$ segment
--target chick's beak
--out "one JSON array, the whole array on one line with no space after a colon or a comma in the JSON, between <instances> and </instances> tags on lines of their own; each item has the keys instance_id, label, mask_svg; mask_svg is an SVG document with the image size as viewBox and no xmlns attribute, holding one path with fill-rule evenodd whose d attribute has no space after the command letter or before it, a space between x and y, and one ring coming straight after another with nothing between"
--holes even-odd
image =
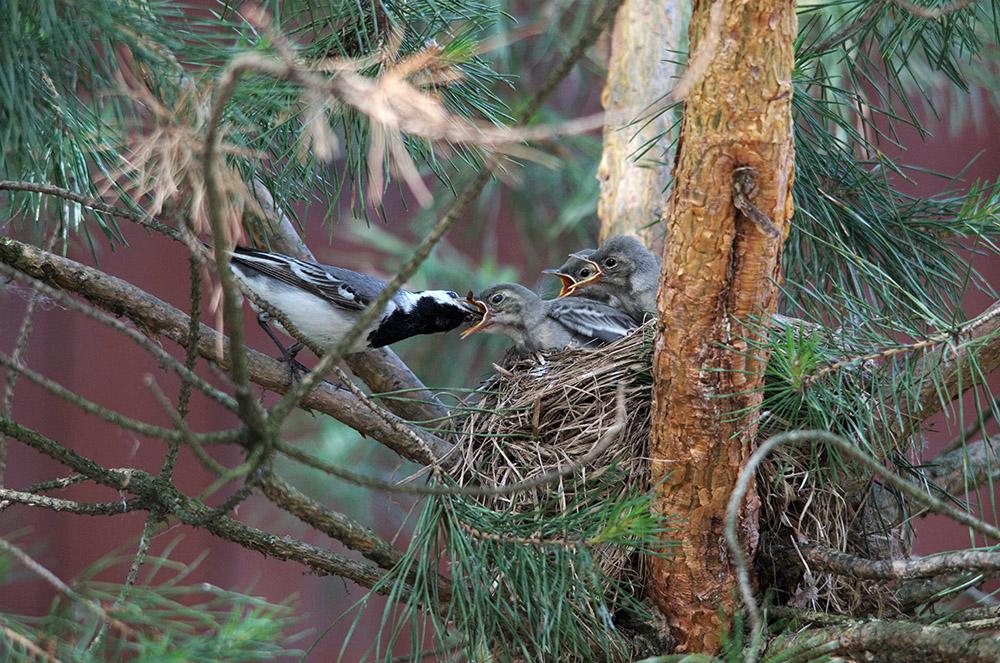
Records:
<instances>
[{"instance_id":1,"label":"chick's beak","mask_svg":"<svg viewBox=\"0 0 1000 663\"><path fill-rule=\"evenodd\" d=\"M561 282L561 289L558 298L564 297L570 293L575 282L572 276L565 274L554 269L546 269L541 273L557 276Z\"/></svg>"},{"instance_id":2,"label":"chick's beak","mask_svg":"<svg viewBox=\"0 0 1000 663\"><path fill-rule=\"evenodd\" d=\"M560 293L559 297L570 296L576 295L579 289L595 282L599 280L603 273L598 263L580 254L570 254L570 257L579 259L589 264L593 269L593 274L582 280L572 282L568 287L564 285L563 292Z\"/></svg>"},{"instance_id":3,"label":"chick's beak","mask_svg":"<svg viewBox=\"0 0 1000 663\"><path fill-rule=\"evenodd\" d=\"M462 340L474 332L479 331L493 323L492 317L485 303L474 299L472 292L469 292L464 303L473 313L483 316L475 325L464 331L459 335ZM475 315L470 315L470 319L475 319Z\"/></svg>"}]
</instances>

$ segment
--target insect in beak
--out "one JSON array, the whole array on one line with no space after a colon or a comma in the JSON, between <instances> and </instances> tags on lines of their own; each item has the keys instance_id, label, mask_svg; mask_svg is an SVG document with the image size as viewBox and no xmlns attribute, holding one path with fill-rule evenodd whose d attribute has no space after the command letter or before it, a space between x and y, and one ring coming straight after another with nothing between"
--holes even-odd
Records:
<instances>
[{"instance_id":1,"label":"insect in beak","mask_svg":"<svg viewBox=\"0 0 1000 663\"><path fill-rule=\"evenodd\" d=\"M478 323L461 333L460 338L464 339L469 335L483 329L493 323L492 317L487 306L484 302L474 299L471 290L468 294L464 303L472 308L482 316Z\"/></svg>"}]
</instances>

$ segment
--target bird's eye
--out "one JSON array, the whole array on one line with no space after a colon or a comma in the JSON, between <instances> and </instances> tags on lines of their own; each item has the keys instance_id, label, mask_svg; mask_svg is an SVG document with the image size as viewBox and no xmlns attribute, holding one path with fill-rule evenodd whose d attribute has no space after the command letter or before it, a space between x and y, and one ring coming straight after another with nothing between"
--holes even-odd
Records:
<instances>
[{"instance_id":1,"label":"bird's eye","mask_svg":"<svg viewBox=\"0 0 1000 663\"><path fill-rule=\"evenodd\" d=\"M459 298L458 294L456 292L452 291L448 291L447 294L451 297L457 299Z\"/></svg>"},{"instance_id":2,"label":"bird's eye","mask_svg":"<svg viewBox=\"0 0 1000 663\"><path fill-rule=\"evenodd\" d=\"M611 268L615 266L616 266L618 261L613 257L609 257L605 259L604 264L607 267Z\"/></svg>"},{"instance_id":3,"label":"bird's eye","mask_svg":"<svg viewBox=\"0 0 1000 663\"><path fill-rule=\"evenodd\" d=\"M590 276L592 272L590 268L582 268L578 273L580 278L584 279Z\"/></svg>"},{"instance_id":4,"label":"bird's eye","mask_svg":"<svg viewBox=\"0 0 1000 663\"><path fill-rule=\"evenodd\" d=\"M504 299L504 296L501 294L495 294L491 299L492 304L497 304L501 303Z\"/></svg>"}]
</instances>

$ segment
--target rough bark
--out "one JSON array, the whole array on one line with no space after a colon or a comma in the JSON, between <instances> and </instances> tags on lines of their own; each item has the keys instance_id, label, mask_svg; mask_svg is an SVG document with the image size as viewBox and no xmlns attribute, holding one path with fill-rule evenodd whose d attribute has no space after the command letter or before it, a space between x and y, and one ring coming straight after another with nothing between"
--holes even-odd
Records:
<instances>
[{"instance_id":1,"label":"rough bark","mask_svg":"<svg viewBox=\"0 0 1000 663\"><path fill-rule=\"evenodd\" d=\"M668 223L658 308L658 329L653 368L655 382L651 440L652 481L664 480L656 503L660 513L681 516L681 529L667 536L683 542L674 559L651 561L650 590L655 603L668 617L682 651L712 653L719 649L720 635L731 628L736 580L722 534L726 503L742 466L753 450L754 408L760 404L764 363L746 356L746 338L757 333L740 321L774 312L781 245L794 207L791 194L794 154L790 108L793 43L797 27L794 1L728 2L710 35L710 4L694 2L690 30L692 54L701 43L716 42L714 56L687 98L673 188L665 216ZM739 212L734 203L734 175L742 166L754 169L757 187L744 197L774 225L768 229L757 213ZM746 554L752 555L756 546L758 502L751 496L744 505L738 525Z\"/></svg>"},{"instance_id":2,"label":"rough bark","mask_svg":"<svg viewBox=\"0 0 1000 663\"><path fill-rule=\"evenodd\" d=\"M662 232L650 227L658 220L666 206L669 171L662 163L671 161L667 153L671 138L668 133L671 117L665 112L648 122L643 118L650 113L649 106L670 89L678 69L668 49L675 49L680 42L682 19L680 2L658 2L654 0L626 0L618 10L612 35L608 77L602 95L602 106L615 118L604 129L602 158L597 175L601 187L597 212L601 221L600 240L622 233L636 234L648 246L660 248ZM625 113L625 118L615 117L618 112Z\"/></svg>"}]
</instances>

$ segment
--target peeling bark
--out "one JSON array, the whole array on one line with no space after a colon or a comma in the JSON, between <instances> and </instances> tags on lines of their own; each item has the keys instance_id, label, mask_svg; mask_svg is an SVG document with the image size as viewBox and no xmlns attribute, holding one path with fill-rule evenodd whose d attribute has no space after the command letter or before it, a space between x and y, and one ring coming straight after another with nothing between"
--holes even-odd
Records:
<instances>
[{"instance_id":1,"label":"peeling bark","mask_svg":"<svg viewBox=\"0 0 1000 663\"><path fill-rule=\"evenodd\" d=\"M736 579L722 533L726 503L741 469L754 448L754 409L760 405L764 362L746 357L747 339L757 332L741 323L752 315L767 316L775 311L782 239L772 237L757 215L738 211L734 197L746 211L748 202L785 237L794 206L791 193L794 159L791 113L793 45L797 27L794 2L773 0L722 5L724 17L715 35L709 35L709 2L694 2L690 30L692 54L702 42L717 42L715 54L688 96L671 194L666 212L667 234L658 305L658 330L653 366L655 380L651 440L652 481L664 479L656 505L661 514L681 516L681 529L668 535L683 542L674 560L651 560L650 593L657 606L666 614L678 640L678 651L714 653L719 649L720 635L732 628ZM737 523L747 555L756 548L758 501L750 496ZM757 188L746 186L749 172Z\"/></svg>"},{"instance_id":2,"label":"peeling bark","mask_svg":"<svg viewBox=\"0 0 1000 663\"><path fill-rule=\"evenodd\" d=\"M600 242L615 234L634 233L648 246L660 248L662 231L648 227L658 220L666 206L669 169L657 163L670 162L666 152L671 139L668 132L672 117L665 113L648 122L643 119L649 112L648 107L671 87L677 68L669 51L679 45L682 20L680 2L658 2L654 0L626 0L618 11L611 39L611 52L607 82L602 94L602 105L608 113L625 112L628 120L638 119L633 125L621 120L608 124L604 131L602 156L597 175L601 187L597 212L601 221ZM647 150L643 147L651 141L655 141Z\"/></svg>"}]
</instances>

